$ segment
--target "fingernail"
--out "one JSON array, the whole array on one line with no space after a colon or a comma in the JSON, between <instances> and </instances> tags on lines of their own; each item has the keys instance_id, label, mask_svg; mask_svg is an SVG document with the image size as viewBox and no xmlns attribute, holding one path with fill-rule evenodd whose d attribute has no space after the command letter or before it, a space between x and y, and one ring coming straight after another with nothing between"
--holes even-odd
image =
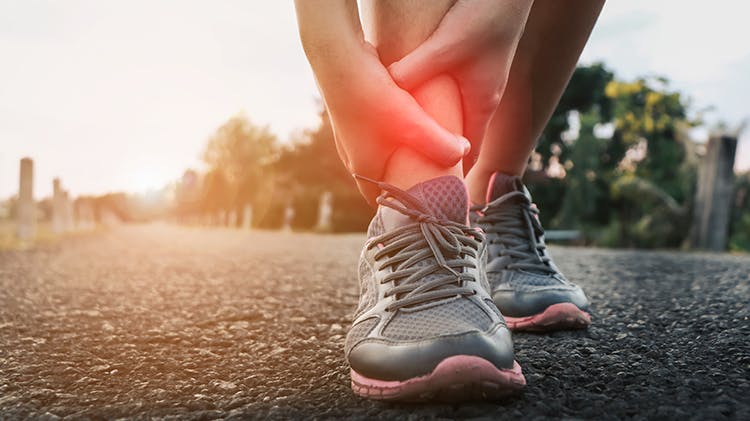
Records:
<instances>
[{"instance_id":1,"label":"fingernail","mask_svg":"<svg viewBox=\"0 0 750 421\"><path fill-rule=\"evenodd\" d=\"M463 148L463 155L466 156L469 152L471 149L471 145L469 141L469 140L462 136L458 136L458 138Z\"/></svg>"}]
</instances>

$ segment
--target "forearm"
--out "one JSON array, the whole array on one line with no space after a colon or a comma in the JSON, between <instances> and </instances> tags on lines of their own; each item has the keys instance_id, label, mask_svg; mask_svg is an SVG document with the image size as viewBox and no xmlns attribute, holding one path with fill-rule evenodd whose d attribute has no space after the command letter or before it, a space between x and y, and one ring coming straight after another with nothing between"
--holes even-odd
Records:
<instances>
[{"instance_id":1,"label":"forearm","mask_svg":"<svg viewBox=\"0 0 750 421\"><path fill-rule=\"evenodd\" d=\"M352 0L331 0L311 1L297 0L296 4L300 34L305 51L314 73L333 126L339 154L350 172L379 180L383 179L386 163L396 150L405 146L444 167L455 166L465 154L469 143L444 127L428 114L411 94L397 86L372 45L365 41L361 27L356 2ZM380 192L370 184L361 187L365 196L371 200ZM438 95L442 102L446 95Z\"/></svg>"},{"instance_id":2,"label":"forearm","mask_svg":"<svg viewBox=\"0 0 750 421\"><path fill-rule=\"evenodd\" d=\"M372 47L366 44L359 18L359 13L356 0L326 0L320 1L296 0L295 4L301 41L321 93L329 111L334 113L353 99L350 86L359 86L360 94L367 94L363 91L377 81L368 81L361 70L365 63L378 58L367 50ZM347 84L341 84L345 80Z\"/></svg>"},{"instance_id":3,"label":"forearm","mask_svg":"<svg viewBox=\"0 0 750 421\"><path fill-rule=\"evenodd\" d=\"M363 49L364 38L360 22L356 0L328 0L322 1L296 0L295 5L300 36L303 47L314 71L324 71L343 67L352 61L352 54L356 54Z\"/></svg>"}]
</instances>

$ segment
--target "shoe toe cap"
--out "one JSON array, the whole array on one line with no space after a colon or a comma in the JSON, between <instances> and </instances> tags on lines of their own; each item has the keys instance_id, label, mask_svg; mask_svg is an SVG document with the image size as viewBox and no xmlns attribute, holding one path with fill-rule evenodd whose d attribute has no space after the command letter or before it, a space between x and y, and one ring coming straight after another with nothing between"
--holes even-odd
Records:
<instances>
[{"instance_id":1,"label":"shoe toe cap","mask_svg":"<svg viewBox=\"0 0 750 421\"><path fill-rule=\"evenodd\" d=\"M489 332L470 332L412 341L393 342L383 338L368 338L355 345L348 354L348 359L352 369L363 376L379 380L400 381L428 374L444 359L458 355L470 355L480 357L492 363L499 369L513 369L514 359L513 344L509 330L503 324L499 324Z\"/></svg>"},{"instance_id":2,"label":"shoe toe cap","mask_svg":"<svg viewBox=\"0 0 750 421\"><path fill-rule=\"evenodd\" d=\"M534 315L542 312L548 307L555 304L564 303L572 303L582 310L587 312L589 303L585 294L581 288L575 285L569 285L567 286L538 288L521 291L514 289L496 289L493 293L493 300L504 316L517 317L524 317Z\"/></svg>"}]
</instances>

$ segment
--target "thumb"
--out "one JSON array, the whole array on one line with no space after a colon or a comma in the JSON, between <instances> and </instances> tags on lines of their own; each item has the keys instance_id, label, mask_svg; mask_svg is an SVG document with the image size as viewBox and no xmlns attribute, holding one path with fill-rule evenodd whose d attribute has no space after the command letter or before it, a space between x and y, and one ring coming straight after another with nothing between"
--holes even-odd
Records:
<instances>
[{"instance_id":1,"label":"thumb","mask_svg":"<svg viewBox=\"0 0 750 421\"><path fill-rule=\"evenodd\" d=\"M446 71L451 66L445 55L446 45L437 31L431 37L426 40L414 50L399 60L388 66L388 70L393 80L402 88L406 90L410 90Z\"/></svg>"},{"instance_id":2,"label":"thumb","mask_svg":"<svg viewBox=\"0 0 750 421\"><path fill-rule=\"evenodd\" d=\"M438 164L448 167L454 166L465 156L470 152L471 145L467 139L460 135L452 133L439 124L428 114L422 108L412 96L406 94L406 103L399 107L399 118L403 124L396 125L397 133L391 138L398 139L398 142L409 147Z\"/></svg>"}]
</instances>

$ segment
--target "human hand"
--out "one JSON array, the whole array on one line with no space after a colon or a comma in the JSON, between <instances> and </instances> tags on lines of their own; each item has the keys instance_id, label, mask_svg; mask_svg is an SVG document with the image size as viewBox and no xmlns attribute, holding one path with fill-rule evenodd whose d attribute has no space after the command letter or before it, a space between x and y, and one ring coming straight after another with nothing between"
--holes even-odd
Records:
<instances>
[{"instance_id":1,"label":"human hand","mask_svg":"<svg viewBox=\"0 0 750 421\"><path fill-rule=\"evenodd\" d=\"M381 180L384 176L386 165L397 149L406 147L447 168L460 162L471 146L466 139L445 129L423 109L411 94L397 85L381 61L375 48L365 41L359 19L357 3L350 0L316 2L297 0L295 4L301 41L324 99L334 131L338 153L349 171L372 179ZM376 187L358 183L363 194L370 202L380 193ZM454 102L461 102L457 95Z\"/></svg>"},{"instance_id":2,"label":"human hand","mask_svg":"<svg viewBox=\"0 0 750 421\"><path fill-rule=\"evenodd\" d=\"M316 66L316 77L326 103L336 138L339 155L349 171L366 177L381 180L388 160L399 147L407 146L446 168L457 165L470 149L468 140L445 129L427 114L411 94L397 86L380 60L376 50L372 45L363 41L358 51L348 51L345 65L336 64L331 66L321 63ZM359 183L364 196L371 201L379 192L373 185ZM337 62L329 57L326 62Z\"/></svg>"},{"instance_id":3,"label":"human hand","mask_svg":"<svg viewBox=\"0 0 750 421\"><path fill-rule=\"evenodd\" d=\"M457 81L462 96L464 135L472 142L471 152L465 163L464 170L474 163L479 154L481 143L488 125L501 99L515 51L531 7L531 1L503 0L458 0L451 8L431 36L417 48L400 60L391 64L388 69L393 79L403 88L410 91L441 74L449 74Z\"/></svg>"}]
</instances>

